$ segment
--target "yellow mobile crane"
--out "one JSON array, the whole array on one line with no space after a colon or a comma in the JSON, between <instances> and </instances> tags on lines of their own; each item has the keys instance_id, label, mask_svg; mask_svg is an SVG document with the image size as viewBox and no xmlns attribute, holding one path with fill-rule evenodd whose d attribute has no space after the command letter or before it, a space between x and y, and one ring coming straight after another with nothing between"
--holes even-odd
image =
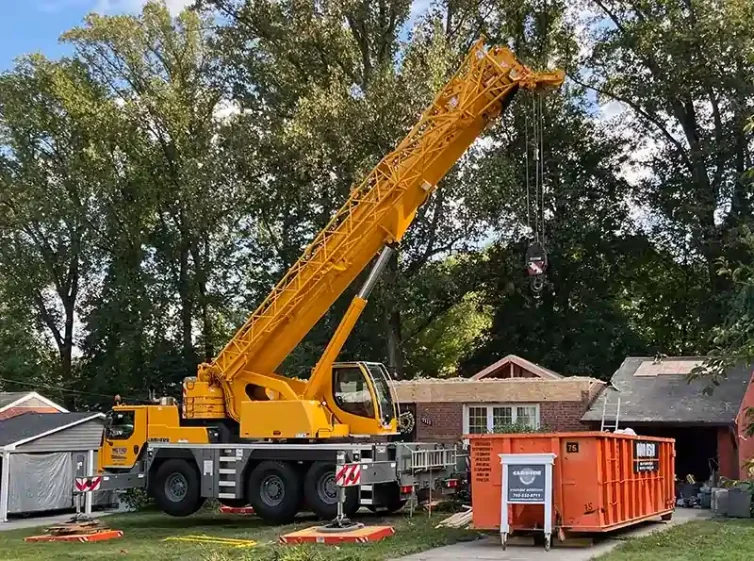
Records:
<instances>
[{"instance_id":1,"label":"yellow mobile crane","mask_svg":"<svg viewBox=\"0 0 754 561\"><path fill-rule=\"evenodd\" d=\"M228 505L252 503L259 514L273 521L289 520L303 500L320 515L328 516L334 512L333 493L321 488L332 482L333 452L358 436L387 436L397 434L397 409L387 369L381 364L362 362L334 363L366 304L370 293L420 207L467 148L506 107L520 88L537 91L559 86L565 77L561 71L536 73L519 62L508 48L486 48L482 39L473 46L456 74L449 80L395 150L383 158L362 182L353 188L348 199L212 363L199 365L197 376L185 379L180 416L177 404L166 398L156 405L118 405L111 411L99 459L100 471L112 487L145 484L166 512L178 515L194 512L204 497L215 496ZM376 255L377 259L361 290L354 298L307 381L284 377L274 372ZM219 479L227 470L209 452L233 445L239 458L250 452L231 482ZM395 497L386 503L397 504Z\"/></svg>"}]
</instances>

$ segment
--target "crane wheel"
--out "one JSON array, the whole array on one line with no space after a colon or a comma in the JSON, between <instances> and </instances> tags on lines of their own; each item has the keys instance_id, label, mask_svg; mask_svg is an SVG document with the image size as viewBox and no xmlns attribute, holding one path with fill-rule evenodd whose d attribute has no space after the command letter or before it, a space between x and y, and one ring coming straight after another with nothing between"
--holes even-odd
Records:
<instances>
[{"instance_id":1,"label":"crane wheel","mask_svg":"<svg viewBox=\"0 0 754 561\"><path fill-rule=\"evenodd\" d=\"M164 461L157 469L153 487L152 487L154 499L161 510L169 515L179 517L188 516L200 509L205 500L201 495L199 474L195 467L185 460L175 458Z\"/></svg>"},{"instance_id":2,"label":"crane wheel","mask_svg":"<svg viewBox=\"0 0 754 561\"><path fill-rule=\"evenodd\" d=\"M291 522L299 511L302 500L302 486L300 474L289 463L276 461L263 461L253 469L248 479L247 494L248 499L256 514L265 521L277 524L283 524Z\"/></svg>"},{"instance_id":3,"label":"crane wheel","mask_svg":"<svg viewBox=\"0 0 754 561\"><path fill-rule=\"evenodd\" d=\"M307 505L320 519L331 520L335 518L337 514L338 489L335 477L335 464L327 462L314 462L307 471L304 481L304 497ZM359 494L358 487L347 487L345 495L344 514L349 517L356 513L359 507Z\"/></svg>"}]
</instances>

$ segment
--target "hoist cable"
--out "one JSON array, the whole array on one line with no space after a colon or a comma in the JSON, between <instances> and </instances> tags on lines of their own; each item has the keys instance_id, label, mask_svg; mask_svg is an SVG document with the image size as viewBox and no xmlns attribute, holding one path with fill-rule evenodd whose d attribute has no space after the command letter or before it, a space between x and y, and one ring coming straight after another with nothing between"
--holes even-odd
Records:
<instances>
[{"instance_id":1,"label":"hoist cable","mask_svg":"<svg viewBox=\"0 0 754 561\"><path fill-rule=\"evenodd\" d=\"M528 116L525 112L525 179L526 196L527 214L527 226L531 232L531 208L530 185L529 162L529 129Z\"/></svg>"},{"instance_id":2,"label":"hoist cable","mask_svg":"<svg viewBox=\"0 0 754 561\"><path fill-rule=\"evenodd\" d=\"M543 101L543 97L540 93L539 98L539 118L538 125L540 129L539 137L540 141L540 167L541 211L541 228L542 244L545 244L545 187L544 183L545 171L544 157L545 159L544 146L544 124Z\"/></svg>"},{"instance_id":3,"label":"hoist cable","mask_svg":"<svg viewBox=\"0 0 754 561\"><path fill-rule=\"evenodd\" d=\"M539 164L539 140L538 136L539 132L539 128L537 125L537 110L536 97L532 97L532 104L534 120L534 154L535 172L534 185L535 215L535 238L538 243L539 239L540 230L539 223L539 217L540 213L539 208L539 181L540 183L539 172L540 167Z\"/></svg>"}]
</instances>

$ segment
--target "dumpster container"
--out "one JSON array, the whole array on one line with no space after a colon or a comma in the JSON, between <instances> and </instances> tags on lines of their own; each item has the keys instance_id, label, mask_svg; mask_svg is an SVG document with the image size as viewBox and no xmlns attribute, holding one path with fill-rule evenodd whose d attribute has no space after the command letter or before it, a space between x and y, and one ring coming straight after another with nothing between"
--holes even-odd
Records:
<instances>
[{"instance_id":1,"label":"dumpster container","mask_svg":"<svg viewBox=\"0 0 754 561\"><path fill-rule=\"evenodd\" d=\"M675 506L674 469L675 455L674 440L603 432L575 432L569 433L491 434L466 436L470 442L473 520L476 529L500 529L502 472L499 454L554 453L553 480L553 526L566 532L606 532L660 516L667 520L671 518ZM530 530L543 527L544 506L515 504L509 506L509 519L512 531Z\"/></svg>"}]
</instances>

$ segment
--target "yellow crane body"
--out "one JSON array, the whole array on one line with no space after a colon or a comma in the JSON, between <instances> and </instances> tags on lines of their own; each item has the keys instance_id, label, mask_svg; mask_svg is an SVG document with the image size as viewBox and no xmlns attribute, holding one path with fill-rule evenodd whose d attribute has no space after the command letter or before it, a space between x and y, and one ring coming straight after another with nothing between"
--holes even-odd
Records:
<instances>
[{"instance_id":1,"label":"yellow crane body","mask_svg":"<svg viewBox=\"0 0 754 561\"><path fill-rule=\"evenodd\" d=\"M308 382L283 377L275 374L275 370L383 247L400 242L420 207L437 187L438 183L491 121L497 117L519 88L534 90L556 87L563 82L563 72L534 73L517 60L507 48L486 49L481 39L474 45L457 72L437 95L416 124L394 151L384 157L362 182L353 188L346 202L211 364L200 364L198 377L187 382L184 395L184 417L197 419L232 418L240 423L242 435L249 437L268 437L271 431L258 420L270 416L275 417L279 435L338 435L356 428L372 433L386 432L384 428L355 419L345 424L342 410L335 418L330 413L339 409L332 402L332 363L366 303L366 298L356 298Z\"/></svg>"},{"instance_id":2,"label":"yellow crane body","mask_svg":"<svg viewBox=\"0 0 754 561\"><path fill-rule=\"evenodd\" d=\"M106 438L101 456L106 469L133 465L149 438L172 443L207 443L208 429L234 423L241 439L327 439L366 435L388 435L397 433L397 404L386 368L378 363L334 363L364 309L373 286L422 205L471 144L506 107L519 89L538 91L558 87L565 77L561 71L535 73L518 61L510 50L500 47L486 48L482 39L473 46L456 73L441 90L398 146L381 160L360 184L354 185L347 200L260 305L212 362L199 365L197 376L184 380L180 418L176 405L116 406L113 411L128 437ZM378 253L373 268L360 292L354 298L308 380L290 379L274 372Z\"/></svg>"}]
</instances>

